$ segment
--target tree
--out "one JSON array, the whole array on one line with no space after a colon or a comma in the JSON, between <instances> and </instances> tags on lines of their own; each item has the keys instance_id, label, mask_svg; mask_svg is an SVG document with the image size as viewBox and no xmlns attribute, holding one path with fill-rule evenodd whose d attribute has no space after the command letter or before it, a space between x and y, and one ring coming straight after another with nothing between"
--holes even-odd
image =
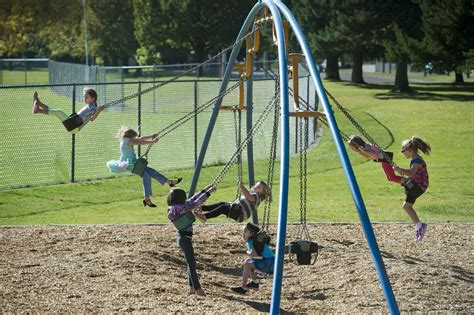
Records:
<instances>
[{"instance_id":1,"label":"tree","mask_svg":"<svg viewBox=\"0 0 474 315\"><path fill-rule=\"evenodd\" d=\"M338 9L335 2L322 0L303 0L291 2L293 11L303 30L307 38L312 51L316 57L316 61L321 62L326 58L326 79L336 80L340 80L338 61L339 57L343 52L343 42L333 28L335 20L336 13Z\"/></svg>"},{"instance_id":2,"label":"tree","mask_svg":"<svg viewBox=\"0 0 474 315\"><path fill-rule=\"evenodd\" d=\"M462 73L469 58L469 51L474 48L474 25L473 21L474 13L474 5L472 0L452 0L448 1L440 0L418 0L422 13L423 32L425 33L424 42L431 56L433 64L448 71L454 71L456 74L456 83L463 83L463 78Z\"/></svg>"},{"instance_id":3,"label":"tree","mask_svg":"<svg viewBox=\"0 0 474 315\"><path fill-rule=\"evenodd\" d=\"M408 79L408 62L420 63L418 57L422 55L423 48L421 44L423 37L423 33L421 29L421 11L418 5L409 0L394 0L387 2L388 13L391 12L390 18L391 22L387 36L388 39L383 42L386 50L386 58L397 63L394 89L403 92L407 92L411 91Z\"/></svg>"},{"instance_id":4,"label":"tree","mask_svg":"<svg viewBox=\"0 0 474 315\"><path fill-rule=\"evenodd\" d=\"M215 54L233 42L247 14L255 2L250 0L240 1L189 0L188 0L134 0L134 7L136 36L139 43L142 56L151 56L151 60L161 58L166 61L182 51L192 54L194 62L200 62L206 59L206 54Z\"/></svg>"},{"instance_id":5,"label":"tree","mask_svg":"<svg viewBox=\"0 0 474 315\"><path fill-rule=\"evenodd\" d=\"M384 2L380 1L349 0L344 2L338 3L338 9L335 13L335 18L331 23L331 30L343 43L345 47L345 52L351 55L353 64L352 69L351 82L360 84L365 83L363 77L363 64L364 58L380 56L383 52L383 48L380 43L386 32L387 24L387 20L384 14Z\"/></svg>"},{"instance_id":6,"label":"tree","mask_svg":"<svg viewBox=\"0 0 474 315\"><path fill-rule=\"evenodd\" d=\"M134 55L136 51L137 45L134 34L134 21L132 0L101 0L99 1L87 1L90 8L88 18L89 16L91 21L90 34L90 40L96 44L91 47L91 53L96 56L102 59L106 65L121 65L128 64L128 59Z\"/></svg>"},{"instance_id":7,"label":"tree","mask_svg":"<svg viewBox=\"0 0 474 315\"><path fill-rule=\"evenodd\" d=\"M33 43L37 29L37 22L35 19L35 12L39 6L38 1L30 0L15 1L13 0L8 0L1 3L0 10L0 56L9 57L18 57L27 55L30 50L32 41Z\"/></svg>"}]
</instances>

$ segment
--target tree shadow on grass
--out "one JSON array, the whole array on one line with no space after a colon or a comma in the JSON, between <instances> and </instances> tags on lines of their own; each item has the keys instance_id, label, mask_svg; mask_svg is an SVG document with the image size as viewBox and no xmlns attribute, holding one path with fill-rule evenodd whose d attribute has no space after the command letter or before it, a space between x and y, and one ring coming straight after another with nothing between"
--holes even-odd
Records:
<instances>
[{"instance_id":1,"label":"tree shadow on grass","mask_svg":"<svg viewBox=\"0 0 474 315\"><path fill-rule=\"evenodd\" d=\"M470 102L474 101L474 83L455 84L451 83L412 83L411 88L414 89L410 92L401 92L393 91L393 84L358 84L346 83L344 84L363 89L374 90L385 90L385 92L381 92L374 95L375 98L383 100L398 99L411 99L423 101L445 101L447 100L465 102Z\"/></svg>"},{"instance_id":2,"label":"tree shadow on grass","mask_svg":"<svg viewBox=\"0 0 474 315\"><path fill-rule=\"evenodd\" d=\"M375 94L374 97L381 100L387 100L408 99L420 101L449 101L470 102L474 102L474 92L472 95L452 93L448 93L442 94L443 93L420 92L416 91L409 93L403 92L399 92L387 91L389 92Z\"/></svg>"}]
</instances>

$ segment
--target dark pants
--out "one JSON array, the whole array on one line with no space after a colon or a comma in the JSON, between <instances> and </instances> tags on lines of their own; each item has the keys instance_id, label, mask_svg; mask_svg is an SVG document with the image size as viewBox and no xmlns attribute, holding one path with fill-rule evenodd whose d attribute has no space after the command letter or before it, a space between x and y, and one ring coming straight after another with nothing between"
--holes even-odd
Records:
<instances>
[{"instance_id":1,"label":"dark pants","mask_svg":"<svg viewBox=\"0 0 474 315\"><path fill-rule=\"evenodd\" d=\"M230 204L226 202L219 202L219 203L208 205L202 205L202 207L201 208L203 212L208 212L204 214L207 219L214 218L220 215L224 215L229 216L230 210L231 212L231 204Z\"/></svg>"},{"instance_id":2,"label":"dark pants","mask_svg":"<svg viewBox=\"0 0 474 315\"><path fill-rule=\"evenodd\" d=\"M187 267L188 278L189 282L189 286L197 290L202 288L199 282L197 273L196 268L196 263L194 251L192 243L192 239L191 237L178 234L177 239L178 244L182 250L186 259Z\"/></svg>"},{"instance_id":3,"label":"dark pants","mask_svg":"<svg viewBox=\"0 0 474 315\"><path fill-rule=\"evenodd\" d=\"M405 201L409 203L414 204L417 198L421 196L425 191L423 191L421 187L416 183L412 181L409 181L410 184L405 184L405 191L406 197Z\"/></svg>"}]
</instances>

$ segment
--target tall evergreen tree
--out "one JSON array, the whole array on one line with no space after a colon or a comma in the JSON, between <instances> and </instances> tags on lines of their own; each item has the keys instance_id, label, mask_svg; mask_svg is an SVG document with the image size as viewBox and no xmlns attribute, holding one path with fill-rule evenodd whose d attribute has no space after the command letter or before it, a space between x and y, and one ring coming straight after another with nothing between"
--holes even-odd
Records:
<instances>
[{"instance_id":1,"label":"tall evergreen tree","mask_svg":"<svg viewBox=\"0 0 474 315\"><path fill-rule=\"evenodd\" d=\"M334 1L318 0L295 0L290 3L292 10L300 24L307 38L312 51L315 56L317 62L321 62L326 58L326 78L333 80L340 80L338 61L339 57L343 52L344 47L342 39L334 28L336 14L338 7Z\"/></svg>"},{"instance_id":2,"label":"tall evergreen tree","mask_svg":"<svg viewBox=\"0 0 474 315\"><path fill-rule=\"evenodd\" d=\"M425 34L424 42L432 58L432 62L437 66L449 71L454 71L456 74L456 83L463 83L462 71L466 66L466 62L469 58L469 51L474 49L474 2L471 0L417 0L422 11L423 30Z\"/></svg>"},{"instance_id":3,"label":"tall evergreen tree","mask_svg":"<svg viewBox=\"0 0 474 315\"><path fill-rule=\"evenodd\" d=\"M382 55L383 49L381 42L385 35L388 24L386 17L383 13L385 3L381 1L349 0L337 4L339 9L335 12L336 16L331 28L338 38L343 41L345 48L345 52L351 55L353 64L352 69L351 82L356 83L365 83L363 77L363 62L365 58L371 58Z\"/></svg>"},{"instance_id":4,"label":"tall evergreen tree","mask_svg":"<svg viewBox=\"0 0 474 315\"><path fill-rule=\"evenodd\" d=\"M408 77L408 62L414 62L419 63L420 55L422 47L421 43L423 38L423 33L421 29L421 11L418 5L411 0L393 0L387 2L387 8L391 22L387 38L384 42L387 59L396 63L396 73L394 86L394 90L405 92L411 91L409 84Z\"/></svg>"}]
</instances>

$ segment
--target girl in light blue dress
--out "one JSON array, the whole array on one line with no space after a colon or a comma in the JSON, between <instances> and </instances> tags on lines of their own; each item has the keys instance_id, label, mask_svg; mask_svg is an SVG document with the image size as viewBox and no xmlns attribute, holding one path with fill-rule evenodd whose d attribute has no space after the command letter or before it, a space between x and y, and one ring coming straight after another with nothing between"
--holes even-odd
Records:
<instances>
[{"instance_id":1,"label":"girl in light blue dress","mask_svg":"<svg viewBox=\"0 0 474 315\"><path fill-rule=\"evenodd\" d=\"M121 155L119 160L112 160L107 162L107 166L111 172L115 173L132 172L135 163L138 159L133 146L136 145L145 145L158 142L157 134L139 137L137 132L132 127L123 127L118 130L117 136L120 140L120 151ZM144 192L143 206L156 207L150 199L152 192L151 178L155 179L163 185L167 184L172 187L181 182L182 178L171 180L166 177L154 169L148 166L146 166L142 179L142 183Z\"/></svg>"}]
</instances>

